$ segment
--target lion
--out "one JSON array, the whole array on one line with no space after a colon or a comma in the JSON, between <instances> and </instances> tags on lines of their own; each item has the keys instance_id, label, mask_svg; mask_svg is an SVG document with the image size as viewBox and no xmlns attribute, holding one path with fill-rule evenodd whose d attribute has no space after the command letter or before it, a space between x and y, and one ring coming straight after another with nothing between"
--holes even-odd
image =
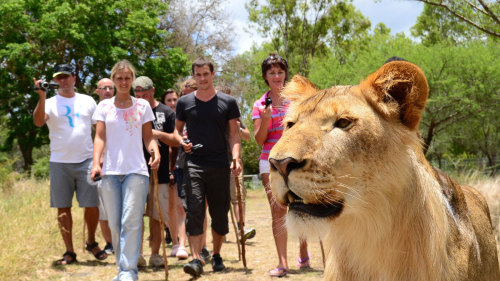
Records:
<instances>
[{"instance_id":1,"label":"lion","mask_svg":"<svg viewBox=\"0 0 500 281\"><path fill-rule=\"evenodd\" d=\"M325 280L354 281L436 280L465 281L499 281L500 277L496 246L488 206L482 195L471 187L460 186L443 173L432 167L424 156L418 132L418 125L428 97L428 84L420 67L405 61L395 61L384 65L356 86L337 86L324 90L319 90L305 78L296 75L282 93L291 102L283 123L285 131L270 153L271 173L271 188L274 196L281 204L289 206L286 226L300 237L321 235L326 250Z\"/></svg>"}]
</instances>

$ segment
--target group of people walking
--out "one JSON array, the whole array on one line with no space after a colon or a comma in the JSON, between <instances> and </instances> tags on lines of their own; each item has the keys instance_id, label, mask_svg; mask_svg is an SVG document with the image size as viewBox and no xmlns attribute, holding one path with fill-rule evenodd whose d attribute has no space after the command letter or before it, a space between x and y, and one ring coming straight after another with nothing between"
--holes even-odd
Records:
<instances>
[{"instance_id":1,"label":"group of people walking","mask_svg":"<svg viewBox=\"0 0 500 281\"><path fill-rule=\"evenodd\" d=\"M250 133L241 118L236 99L231 96L228 87L214 87L215 70L211 60L201 58L192 62L192 78L184 82L179 95L172 89L165 91L160 102L154 99L154 82L146 76L136 77L134 65L123 59L112 67L110 78L101 79L97 85L98 105L90 96L74 92L76 77L72 66L67 64L56 65L52 79L59 84L55 97L47 98L46 89L41 87L41 80L33 79L39 100L33 114L35 126L48 125L50 144L50 204L58 210L58 220L66 251L61 259L56 261L57 266L77 262L72 240L72 199L75 192L80 206L85 208L84 219L88 229L86 248L97 260L103 260L114 251L119 274L113 280L138 280L138 266L146 264L142 253L144 209L149 218L151 256L149 262L153 266L164 265L159 250L162 237L160 217L165 219L172 241L172 256L182 259L188 258L186 243L188 239L192 258L183 268L186 273L195 276L202 275L204 264L210 261L214 272L226 269L220 254L225 235L229 232L228 214L231 203L237 206L234 177L242 177L241 138L250 139ZM288 77L288 66L286 61L276 54L272 54L262 62L262 76L270 89L254 105L252 115L255 130L254 137L263 148L258 164L271 209L274 238L278 255L278 266L269 272L270 276L282 277L288 273L287 250L287 234L283 224L287 209L273 200L269 185L269 151L282 134L282 120L288 105L280 93ZM246 239L254 238L256 230L244 225L245 204L240 208L235 208L239 228L243 228ZM161 217L154 205L155 200L149 178L151 171L158 171L158 198L162 211ZM301 241L297 267L304 268L310 267L306 241ZM206 245L207 208L211 218L213 248L211 254ZM99 219L106 245L102 251L94 237ZM92 141L93 127L96 135Z\"/></svg>"}]
</instances>

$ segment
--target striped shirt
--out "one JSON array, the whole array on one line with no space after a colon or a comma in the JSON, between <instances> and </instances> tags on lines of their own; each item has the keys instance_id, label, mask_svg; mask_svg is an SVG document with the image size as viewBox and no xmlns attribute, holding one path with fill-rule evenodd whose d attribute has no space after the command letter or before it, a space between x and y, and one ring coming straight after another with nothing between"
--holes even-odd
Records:
<instances>
[{"instance_id":1,"label":"striped shirt","mask_svg":"<svg viewBox=\"0 0 500 281\"><path fill-rule=\"evenodd\" d=\"M288 102L284 101L281 106L273 106L272 111L272 118L267 126L268 130L267 138L262 148L262 151L259 160L268 160L269 155L270 151L274 145L281 137L283 132L283 128L282 121L288 107ZM254 103L252 113L252 118L253 120L262 118L261 113L265 108L265 101L266 97L271 93L268 90L263 96Z\"/></svg>"}]
</instances>

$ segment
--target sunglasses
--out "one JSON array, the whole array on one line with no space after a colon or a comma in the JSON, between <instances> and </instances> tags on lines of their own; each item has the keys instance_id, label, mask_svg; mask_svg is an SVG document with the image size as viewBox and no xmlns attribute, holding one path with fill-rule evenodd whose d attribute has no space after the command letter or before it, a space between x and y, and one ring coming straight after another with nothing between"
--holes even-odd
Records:
<instances>
[{"instance_id":1,"label":"sunglasses","mask_svg":"<svg viewBox=\"0 0 500 281\"><path fill-rule=\"evenodd\" d=\"M114 87L110 86L106 86L104 87L100 87L97 89L102 90L110 90L110 91L114 89Z\"/></svg>"}]
</instances>

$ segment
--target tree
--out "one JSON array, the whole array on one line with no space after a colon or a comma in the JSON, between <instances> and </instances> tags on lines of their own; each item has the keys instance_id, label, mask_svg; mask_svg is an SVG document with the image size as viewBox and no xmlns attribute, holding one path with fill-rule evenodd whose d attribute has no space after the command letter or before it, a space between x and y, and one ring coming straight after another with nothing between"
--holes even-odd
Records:
<instances>
[{"instance_id":1,"label":"tree","mask_svg":"<svg viewBox=\"0 0 500 281\"><path fill-rule=\"evenodd\" d=\"M456 22L456 18L451 14L445 10L439 7L430 5L425 5L423 11L419 16L415 25L411 29L412 35L421 39L422 43L429 46L443 42L448 41L454 44L464 43L484 37L484 33L463 22Z\"/></svg>"},{"instance_id":2,"label":"tree","mask_svg":"<svg viewBox=\"0 0 500 281\"><path fill-rule=\"evenodd\" d=\"M454 17L483 32L490 36L500 38L500 2L496 0L470 0L466 1L444 0L415 0L423 3L437 7L445 11Z\"/></svg>"},{"instance_id":3,"label":"tree","mask_svg":"<svg viewBox=\"0 0 500 281\"><path fill-rule=\"evenodd\" d=\"M500 117L498 112L500 75L498 43L478 41L469 42L466 46L454 46L446 42L427 46L414 42L402 35L391 36L390 34L376 32L367 42L366 46L348 56L346 64L340 64L332 54L318 62L310 75L311 80L321 88L327 88L333 85L356 85L365 77L380 67L386 59L392 56L399 56L420 66L426 75L430 89L430 94L420 126L426 154L429 158L441 158L443 154L465 153L488 159L488 165L493 166L498 158Z\"/></svg>"},{"instance_id":4,"label":"tree","mask_svg":"<svg viewBox=\"0 0 500 281\"><path fill-rule=\"evenodd\" d=\"M222 8L224 4L225 0L205 0L185 1L175 0L169 2L169 10L167 14L161 17L160 29L170 32L169 43L172 46L181 48L184 53L188 54L190 60L194 60L199 57L211 57L216 61L222 63L227 62L231 56L232 48L231 44L234 40L232 27L227 15Z\"/></svg>"},{"instance_id":5,"label":"tree","mask_svg":"<svg viewBox=\"0 0 500 281\"><path fill-rule=\"evenodd\" d=\"M187 59L178 51L171 51L169 46L165 44L168 33L157 28L159 16L165 14L168 8L164 1L155 0L135 1L90 0L86 1L54 0L35 1L21 0L5 0L0 3L0 13L3 23L0 27L0 98L0 112L10 117L7 125L9 132L4 148L10 148L16 139L24 159L24 167L27 171L33 162L32 149L48 142L46 129L38 129L33 125L32 114L39 97L33 90L33 77L50 79L54 65L61 62L71 63L75 66L77 79L76 87L79 92L90 92L98 79L109 76L109 70L118 59L128 59L138 67L139 71L146 69L159 74L161 65L157 62L169 60L171 65L186 65ZM176 70L181 76L185 74L185 68L171 69L175 77Z\"/></svg>"},{"instance_id":6,"label":"tree","mask_svg":"<svg viewBox=\"0 0 500 281\"><path fill-rule=\"evenodd\" d=\"M276 51L282 51L284 56L292 67L294 72L307 76L316 57L326 54L329 46L339 51L339 55L345 53L340 49L348 49L351 43L365 35L370 23L363 15L355 10L354 6L347 1L317 0L312 1L300 0L268 0L266 4L262 5L256 0L252 0L246 5L250 20L256 24L259 31L272 42Z\"/></svg>"}]
</instances>

